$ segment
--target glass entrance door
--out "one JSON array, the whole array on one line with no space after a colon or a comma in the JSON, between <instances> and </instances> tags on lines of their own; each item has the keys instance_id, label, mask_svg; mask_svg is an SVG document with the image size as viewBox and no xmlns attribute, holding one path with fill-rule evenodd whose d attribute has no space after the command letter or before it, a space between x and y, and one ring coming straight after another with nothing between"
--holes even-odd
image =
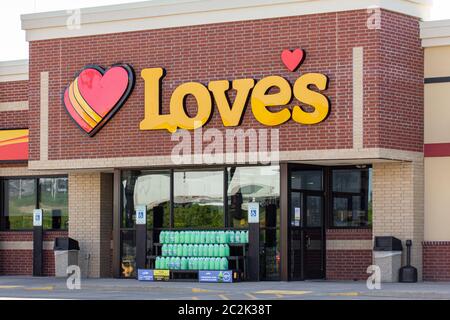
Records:
<instances>
[{"instance_id":1,"label":"glass entrance door","mask_svg":"<svg viewBox=\"0 0 450 320\"><path fill-rule=\"evenodd\" d=\"M324 277L324 203L323 170L319 168L311 168L291 167L290 174L290 207L289 211L290 231L289 245L290 257L289 268L290 280L320 279Z\"/></svg>"}]
</instances>

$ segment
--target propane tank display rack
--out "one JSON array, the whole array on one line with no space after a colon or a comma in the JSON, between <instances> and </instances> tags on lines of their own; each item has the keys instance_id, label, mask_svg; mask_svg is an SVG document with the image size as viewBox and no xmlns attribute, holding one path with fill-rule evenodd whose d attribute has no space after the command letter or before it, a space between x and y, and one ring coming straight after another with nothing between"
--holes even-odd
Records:
<instances>
[{"instance_id":1,"label":"propane tank display rack","mask_svg":"<svg viewBox=\"0 0 450 320\"><path fill-rule=\"evenodd\" d=\"M159 242L154 242L148 251L147 259L149 268L157 270L169 270L170 274L170 280L185 281L194 281L198 280L199 271L222 271L229 270L233 271L233 281L239 281L247 279L248 239L248 229L207 229L203 230L185 228L187 229L162 229L158 236ZM164 237L174 237L170 240Z\"/></svg>"}]
</instances>

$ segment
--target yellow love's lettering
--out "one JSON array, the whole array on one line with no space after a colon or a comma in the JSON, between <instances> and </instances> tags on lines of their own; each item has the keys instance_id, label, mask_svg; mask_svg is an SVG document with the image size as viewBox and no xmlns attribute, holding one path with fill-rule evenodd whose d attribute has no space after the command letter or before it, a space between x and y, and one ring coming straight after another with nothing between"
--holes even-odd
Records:
<instances>
[{"instance_id":1,"label":"yellow love's lettering","mask_svg":"<svg viewBox=\"0 0 450 320\"><path fill-rule=\"evenodd\" d=\"M236 97L232 106L231 107L227 97L227 92L230 87L230 82L225 80L211 81L208 86L209 90L212 92L224 126L229 127L238 126L240 123L244 114L244 110L246 106L250 91L254 85L254 79L239 79L233 81L232 87L236 92Z\"/></svg>"},{"instance_id":2,"label":"yellow love's lettering","mask_svg":"<svg viewBox=\"0 0 450 320\"><path fill-rule=\"evenodd\" d=\"M274 106L283 106L289 104L292 94L291 86L287 80L279 76L270 76L262 79L256 84L253 90L251 101L252 107L252 111L256 119L261 123L268 126L275 126L287 122L291 116L290 110L286 108L277 112L272 112L267 109L267 107ZM267 91L273 87L278 87L279 92L268 94Z\"/></svg>"},{"instance_id":3,"label":"yellow love's lettering","mask_svg":"<svg viewBox=\"0 0 450 320\"><path fill-rule=\"evenodd\" d=\"M310 125L319 123L326 119L329 113L330 109L329 101L327 97L318 92L314 91L309 88L310 85L315 85L320 90L326 90L328 83L328 79L325 75L316 73L309 73L302 76L296 80L293 89L293 93L297 100L313 107L314 111L310 112L306 112L299 106L293 106L292 119L298 123Z\"/></svg>"},{"instance_id":4,"label":"yellow love's lettering","mask_svg":"<svg viewBox=\"0 0 450 320\"><path fill-rule=\"evenodd\" d=\"M160 94L162 78L164 77L164 70L161 68L153 68L149 69L142 69L141 76L144 80L145 85L144 89L145 101L145 117L140 124L140 130L151 130L166 129L171 132L175 132L177 128L176 124L173 124L171 115L161 115L160 112L161 107Z\"/></svg>"},{"instance_id":5,"label":"yellow love's lettering","mask_svg":"<svg viewBox=\"0 0 450 320\"><path fill-rule=\"evenodd\" d=\"M170 102L170 110L174 123L176 123L177 127L188 130L193 130L204 126L208 121L211 115L212 109L212 104L210 92L208 90L204 85L194 82L189 82L183 84L176 88L172 95ZM185 100L188 95L192 95L197 101L198 110L196 116L191 118L186 114L185 107Z\"/></svg>"}]
</instances>

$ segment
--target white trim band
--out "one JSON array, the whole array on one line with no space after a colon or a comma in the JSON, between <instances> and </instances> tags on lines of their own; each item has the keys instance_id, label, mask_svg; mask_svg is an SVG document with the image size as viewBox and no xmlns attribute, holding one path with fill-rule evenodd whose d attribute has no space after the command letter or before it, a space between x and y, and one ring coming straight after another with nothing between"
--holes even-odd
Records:
<instances>
[{"instance_id":1,"label":"white trim band","mask_svg":"<svg viewBox=\"0 0 450 320\"><path fill-rule=\"evenodd\" d=\"M354 10L364 10L370 7L377 7L417 17L424 18L428 17L431 5L430 0L245 0L157 0L141 2L74 10L29 14L21 15L22 29L26 31L26 37L27 41L85 36L114 33L187 26L270 18L345 11Z\"/></svg>"},{"instance_id":2,"label":"white trim band","mask_svg":"<svg viewBox=\"0 0 450 320\"><path fill-rule=\"evenodd\" d=\"M450 19L448 20L433 21L421 22L421 29L420 36L422 40L422 47L428 47L445 46L450 45Z\"/></svg>"},{"instance_id":3,"label":"white trim band","mask_svg":"<svg viewBox=\"0 0 450 320\"><path fill-rule=\"evenodd\" d=\"M20 101L16 102L6 102L0 103L0 112L15 111L22 111L27 110L29 109L29 105L28 101Z\"/></svg>"},{"instance_id":4,"label":"white trim band","mask_svg":"<svg viewBox=\"0 0 450 320\"><path fill-rule=\"evenodd\" d=\"M12 61L0 61L0 82L23 81L29 79L29 73L28 60L14 60Z\"/></svg>"}]
</instances>

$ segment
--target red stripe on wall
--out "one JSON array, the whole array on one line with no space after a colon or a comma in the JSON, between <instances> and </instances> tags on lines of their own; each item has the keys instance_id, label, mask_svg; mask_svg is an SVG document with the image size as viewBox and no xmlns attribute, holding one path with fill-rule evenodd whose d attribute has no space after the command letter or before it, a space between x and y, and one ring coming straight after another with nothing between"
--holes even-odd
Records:
<instances>
[{"instance_id":1,"label":"red stripe on wall","mask_svg":"<svg viewBox=\"0 0 450 320\"><path fill-rule=\"evenodd\" d=\"M24 143L10 144L11 145L0 146L0 161L22 160L28 160L28 144L29 143L25 142Z\"/></svg>"},{"instance_id":2,"label":"red stripe on wall","mask_svg":"<svg viewBox=\"0 0 450 320\"><path fill-rule=\"evenodd\" d=\"M425 144L424 147L424 156L427 157L450 157L450 143L436 143L434 144Z\"/></svg>"}]
</instances>

